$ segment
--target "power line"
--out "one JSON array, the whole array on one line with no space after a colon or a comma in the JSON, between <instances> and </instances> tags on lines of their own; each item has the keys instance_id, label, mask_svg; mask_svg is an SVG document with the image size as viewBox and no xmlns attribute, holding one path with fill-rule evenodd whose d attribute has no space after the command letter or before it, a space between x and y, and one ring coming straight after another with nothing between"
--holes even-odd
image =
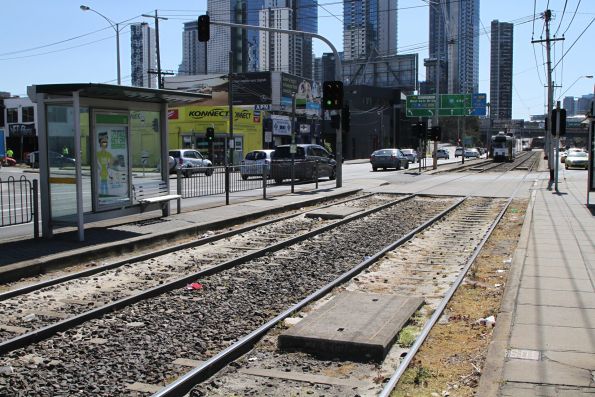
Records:
<instances>
[{"instance_id":1,"label":"power line","mask_svg":"<svg viewBox=\"0 0 595 397\"><path fill-rule=\"evenodd\" d=\"M567 27L562 34L564 36L572 24L576 15L581 2L581 0L579 0L577 4L577 6L573 14L573 16Z\"/></svg>"}]
</instances>

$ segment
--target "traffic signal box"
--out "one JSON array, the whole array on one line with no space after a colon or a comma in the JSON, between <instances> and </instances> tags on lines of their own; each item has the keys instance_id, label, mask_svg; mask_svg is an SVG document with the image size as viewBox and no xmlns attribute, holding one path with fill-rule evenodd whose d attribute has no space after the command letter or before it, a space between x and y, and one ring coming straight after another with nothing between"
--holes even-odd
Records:
<instances>
[{"instance_id":1,"label":"traffic signal box","mask_svg":"<svg viewBox=\"0 0 595 397\"><path fill-rule=\"evenodd\" d=\"M434 126L429 129L429 134L428 138L431 140L436 141L441 141L441 127L439 126Z\"/></svg>"},{"instance_id":2,"label":"traffic signal box","mask_svg":"<svg viewBox=\"0 0 595 397\"><path fill-rule=\"evenodd\" d=\"M198 41L201 42L205 42L209 41L210 37L210 17L207 15L200 15L198 18Z\"/></svg>"},{"instance_id":3,"label":"traffic signal box","mask_svg":"<svg viewBox=\"0 0 595 397\"><path fill-rule=\"evenodd\" d=\"M425 135L424 133L425 131L424 124L420 122L418 122L416 123L411 125L414 136L419 140L420 139L425 139Z\"/></svg>"},{"instance_id":4,"label":"traffic signal box","mask_svg":"<svg viewBox=\"0 0 595 397\"><path fill-rule=\"evenodd\" d=\"M343 105L343 83L340 81L324 81L323 84L323 100L322 104L324 110L335 110L342 109Z\"/></svg>"},{"instance_id":5,"label":"traffic signal box","mask_svg":"<svg viewBox=\"0 0 595 397\"><path fill-rule=\"evenodd\" d=\"M209 142L213 142L214 140L214 128L210 127L207 127L206 132L206 140Z\"/></svg>"},{"instance_id":6,"label":"traffic signal box","mask_svg":"<svg viewBox=\"0 0 595 397\"><path fill-rule=\"evenodd\" d=\"M551 132L553 136L556 136L556 130L559 125L559 136L563 136L566 132L566 109L553 109L552 112L551 119L552 125ZM558 117L559 119L559 124L558 121Z\"/></svg>"},{"instance_id":7,"label":"traffic signal box","mask_svg":"<svg viewBox=\"0 0 595 397\"><path fill-rule=\"evenodd\" d=\"M341 125L343 132L349 132L350 130L350 110L348 105L347 105L343 107L342 112L342 123Z\"/></svg>"}]
</instances>

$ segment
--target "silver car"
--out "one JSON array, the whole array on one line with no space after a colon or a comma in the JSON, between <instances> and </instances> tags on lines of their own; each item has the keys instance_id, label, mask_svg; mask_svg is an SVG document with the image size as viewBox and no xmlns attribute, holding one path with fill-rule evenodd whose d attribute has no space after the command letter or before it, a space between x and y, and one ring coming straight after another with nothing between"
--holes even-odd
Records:
<instances>
[{"instance_id":1,"label":"silver car","mask_svg":"<svg viewBox=\"0 0 595 397\"><path fill-rule=\"evenodd\" d=\"M418 154L417 154L416 150L412 149L401 149L401 152L408 158L409 162L414 163L416 163L418 158Z\"/></svg>"},{"instance_id":2,"label":"silver car","mask_svg":"<svg viewBox=\"0 0 595 397\"><path fill-rule=\"evenodd\" d=\"M207 176L211 176L213 174L213 170L211 161L203 157L201 153L193 149L175 149L169 151L169 156L173 157L175 161L175 166L172 171L176 173L179 168L183 175L187 177L194 173L203 173Z\"/></svg>"},{"instance_id":3,"label":"silver car","mask_svg":"<svg viewBox=\"0 0 595 397\"><path fill-rule=\"evenodd\" d=\"M586 170L588 169L588 163L589 159L588 157L588 153L584 152L570 152L565 160L565 169L574 168L582 168Z\"/></svg>"},{"instance_id":4,"label":"silver car","mask_svg":"<svg viewBox=\"0 0 595 397\"><path fill-rule=\"evenodd\" d=\"M393 168L399 170L402 168L406 169L409 168L409 160L399 149L393 148L388 149L381 149L373 152L370 157L370 161L372 166L372 171L377 171L379 167L383 169Z\"/></svg>"},{"instance_id":5,"label":"silver car","mask_svg":"<svg viewBox=\"0 0 595 397\"><path fill-rule=\"evenodd\" d=\"M245 157L241 162L240 167L240 173L243 180L247 180L251 176L255 176L262 177L264 171L267 176L270 176L271 154L275 151L267 149L265 150L258 150L252 151L247 153Z\"/></svg>"}]
</instances>

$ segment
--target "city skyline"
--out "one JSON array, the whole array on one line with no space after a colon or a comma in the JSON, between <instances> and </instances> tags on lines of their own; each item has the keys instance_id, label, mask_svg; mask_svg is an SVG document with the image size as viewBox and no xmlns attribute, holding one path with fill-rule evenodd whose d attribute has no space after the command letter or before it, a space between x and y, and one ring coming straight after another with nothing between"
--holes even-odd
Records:
<instances>
[{"instance_id":1,"label":"city skyline","mask_svg":"<svg viewBox=\"0 0 595 397\"><path fill-rule=\"evenodd\" d=\"M0 58L0 67L8 77L0 85L0 91L8 91L15 95L25 95L27 85L66 82L86 82L115 83L115 35L113 29L100 16L80 12L77 3L64 1L47 6L25 0L18 4L8 4L5 8L6 22L0 29L4 37L10 37ZM544 110L544 60L541 46L530 44L532 38L539 39L543 28L543 19L532 22L533 4L520 4L505 0L496 5L489 2L481 2L479 43L480 49L479 92L489 92L489 22L494 19L515 24L513 96L513 118L527 118L532 114L542 114ZM581 4L575 16L576 1L570 1L564 16L562 12L564 1L550 1L550 7L554 13L551 33L565 34L564 47L557 43L554 49L554 82L562 87L555 91L555 100L564 91L571 88L565 95L578 97L593 92L593 81L580 77L593 74L593 55L589 49L589 39L594 28L590 24L595 14L593 3ZM141 10L138 4L123 4L107 0L87 3L90 7L123 24L121 35L121 51L123 84L130 84L130 47L127 42L129 30L125 23L147 21L153 26L153 20L141 18L140 13L154 13L153 6L169 20L160 22L161 64L163 69L177 71L182 59L182 39L183 23L191 21L206 11L206 3L177 0L170 2L167 10L158 9L163 4L152 0L144 2ZM428 56L428 5L420 0L399 0L398 54L418 54L421 60ZM333 42L339 51L343 49L342 24L343 4L322 4L319 8L318 31ZM330 49L316 40L312 44L317 57ZM536 1L536 13L544 12L547 1ZM33 8L48 17L41 19L24 11ZM425 70L421 64L417 73L421 81L425 80ZM49 29L50 22L61 24L61 29ZM557 63L565 52L564 61ZM23 21L27 21L27 29L23 28Z\"/></svg>"}]
</instances>

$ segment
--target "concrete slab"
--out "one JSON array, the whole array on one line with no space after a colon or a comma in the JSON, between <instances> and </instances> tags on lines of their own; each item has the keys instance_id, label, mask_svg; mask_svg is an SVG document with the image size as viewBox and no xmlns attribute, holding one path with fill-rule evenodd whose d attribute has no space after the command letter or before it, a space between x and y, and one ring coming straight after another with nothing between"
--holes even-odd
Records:
<instances>
[{"instance_id":1,"label":"concrete slab","mask_svg":"<svg viewBox=\"0 0 595 397\"><path fill-rule=\"evenodd\" d=\"M515 324L512 330L510 345L511 348L547 351L571 351L589 353L595 353L595 341L593 337L593 329L565 327L543 326L532 324Z\"/></svg>"},{"instance_id":2,"label":"concrete slab","mask_svg":"<svg viewBox=\"0 0 595 397\"><path fill-rule=\"evenodd\" d=\"M135 382L135 383L126 385L126 389L133 391L144 393L150 393L152 394L157 392L163 388L164 386L143 383L139 382Z\"/></svg>"},{"instance_id":3,"label":"concrete slab","mask_svg":"<svg viewBox=\"0 0 595 397\"><path fill-rule=\"evenodd\" d=\"M305 216L309 218L334 219L342 219L346 217L355 214L364 210L362 208L342 207L330 207L308 212Z\"/></svg>"},{"instance_id":4,"label":"concrete slab","mask_svg":"<svg viewBox=\"0 0 595 397\"><path fill-rule=\"evenodd\" d=\"M558 384L562 385L584 387L588 387L591 382L591 371L584 369L565 365L551 361L535 361L512 359L507 362L504 371L504 378L511 382L539 383L546 385Z\"/></svg>"},{"instance_id":5,"label":"concrete slab","mask_svg":"<svg viewBox=\"0 0 595 397\"><path fill-rule=\"evenodd\" d=\"M557 352L549 351L544 354L545 358L565 365L572 366L593 371L595 370L595 354L574 352ZM595 394L595 389L593 391Z\"/></svg>"},{"instance_id":6,"label":"concrete slab","mask_svg":"<svg viewBox=\"0 0 595 397\"><path fill-rule=\"evenodd\" d=\"M547 290L572 291L592 292L593 290L590 280L574 279L561 279L554 277L535 277L523 276L521 282L521 286L524 288L534 288Z\"/></svg>"},{"instance_id":7,"label":"concrete slab","mask_svg":"<svg viewBox=\"0 0 595 397\"><path fill-rule=\"evenodd\" d=\"M173 360L173 364L182 366L191 367L197 367L205 362L200 360L187 359L183 358L179 358L174 361Z\"/></svg>"},{"instance_id":8,"label":"concrete slab","mask_svg":"<svg viewBox=\"0 0 595 397\"><path fill-rule=\"evenodd\" d=\"M530 288L520 288L517 301L518 305L525 304L552 306L586 308L595 308L595 293L575 291L571 292L567 291L559 291Z\"/></svg>"},{"instance_id":9,"label":"concrete slab","mask_svg":"<svg viewBox=\"0 0 595 397\"><path fill-rule=\"evenodd\" d=\"M381 361L385 356L397 337L398 333L411 316L423 303L423 299L418 297L407 297L395 295L357 293L353 292L343 292L330 301L326 303L295 326L282 333L278 339L280 349L297 349L329 357L339 357L356 361Z\"/></svg>"},{"instance_id":10,"label":"concrete slab","mask_svg":"<svg viewBox=\"0 0 595 397\"><path fill-rule=\"evenodd\" d=\"M561 326L583 328L591 328L595 334L595 309L574 308L550 306L522 305L518 304L514 320L516 324L532 324L554 326Z\"/></svg>"},{"instance_id":11,"label":"concrete slab","mask_svg":"<svg viewBox=\"0 0 595 397\"><path fill-rule=\"evenodd\" d=\"M550 277L572 279L589 279L589 275L588 272L584 266L579 266L557 265L549 265L545 266L532 264L533 265L526 265L523 272L523 276L538 277Z\"/></svg>"},{"instance_id":12,"label":"concrete slab","mask_svg":"<svg viewBox=\"0 0 595 397\"><path fill-rule=\"evenodd\" d=\"M508 382L503 385L500 391L500 397L533 397L537 396L542 397L593 397L595 393L592 388L584 388L568 386L554 385L545 386L526 383Z\"/></svg>"}]
</instances>

